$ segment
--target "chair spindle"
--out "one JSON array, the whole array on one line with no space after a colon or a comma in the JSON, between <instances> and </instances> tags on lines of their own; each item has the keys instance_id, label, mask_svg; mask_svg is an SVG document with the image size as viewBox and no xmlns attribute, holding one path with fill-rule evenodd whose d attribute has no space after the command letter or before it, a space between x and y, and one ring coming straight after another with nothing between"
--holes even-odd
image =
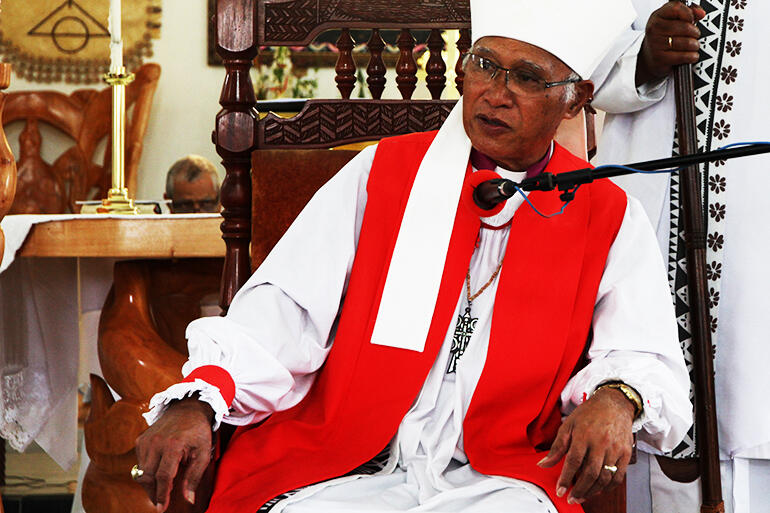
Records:
<instances>
[{"instance_id":1,"label":"chair spindle","mask_svg":"<svg viewBox=\"0 0 770 513\"><path fill-rule=\"evenodd\" d=\"M427 75L426 80L427 86L431 94L432 99L436 100L440 99L443 90L446 84L446 75L447 66L443 59L442 55L445 45L440 29L432 29L427 42L428 49L430 50L430 56L426 66Z\"/></svg>"},{"instance_id":2,"label":"chair spindle","mask_svg":"<svg viewBox=\"0 0 770 513\"><path fill-rule=\"evenodd\" d=\"M375 28L372 31L367 47L370 53L370 58L367 70L367 83L373 99L381 99L384 89L386 81L385 75L386 69L382 56L385 44L380 34L379 29Z\"/></svg>"},{"instance_id":3,"label":"chair spindle","mask_svg":"<svg viewBox=\"0 0 770 513\"><path fill-rule=\"evenodd\" d=\"M458 92L462 95L463 91L464 76L463 65L463 61L466 54L469 50L471 46L471 38L469 29L460 29L460 36L456 44L458 50L459 56L455 67L456 75L455 81Z\"/></svg>"},{"instance_id":4,"label":"chair spindle","mask_svg":"<svg viewBox=\"0 0 770 513\"><path fill-rule=\"evenodd\" d=\"M343 99L350 99L352 92L355 87L356 79L356 66L352 56L352 51L354 47L354 42L350 35L349 29L342 29L336 44L339 50L339 54L335 69L336 73L335 81Z\"/></svg>"},{"instance_id":5,"label":"chair spindle","mask_svg":"<svg viewBox=\"0 0 770 513\"><path fill-rule=\"evenodd\" d=\"M417 83L417 65L415 61L413 53L415 45L415 40L409 29L402 29L397 44L400 51L400 55L396 67L397 76L396 80L403 99L411 99Z\"/></svg>"}]
</instances>

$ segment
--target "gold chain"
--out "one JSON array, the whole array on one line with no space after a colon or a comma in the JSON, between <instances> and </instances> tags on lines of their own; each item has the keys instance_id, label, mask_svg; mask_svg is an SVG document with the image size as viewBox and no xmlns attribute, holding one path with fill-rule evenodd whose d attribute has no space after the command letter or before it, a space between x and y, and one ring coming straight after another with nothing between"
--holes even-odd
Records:
<instances>
[{"instance_id":1,"label":"gold chain","mask_svg":"<svg viewBox=\"0 0 770 513\"><path fill-rule=\"evenodd\" d=\"M488 281L474 294L471 294L470 283L470 269L466 276L466 285L467 299L469 304L485 291L488 287L495 279L499 273L502 266L503 262L502 259Z\"/></svg>"}]
</instances>

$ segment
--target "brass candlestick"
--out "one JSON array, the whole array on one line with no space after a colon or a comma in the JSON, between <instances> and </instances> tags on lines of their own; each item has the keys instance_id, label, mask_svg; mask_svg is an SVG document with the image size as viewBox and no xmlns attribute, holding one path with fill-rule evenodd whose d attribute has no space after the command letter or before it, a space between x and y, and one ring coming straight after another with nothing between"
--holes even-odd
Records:
<instances>
[{"instance_id":1,"label":"brass candlestick","mask_svg":"<svg viewBox=\"0 0 770 513\"><path fill-rule=\"evenodd\" d=\"M125 67L118 67L116 72L111 71L103 77L106 83L112 87L112 186L106 199L102 199L101 204L84 204L80 213L119 214L125 215L153 213L153 206L138 206L134 204L134 200L129 198L128 191L125 185L125 127L126 123L125 100L125 94L126 86L134 80L135 76L131 73L126 73Z\"/></svg>"}]
</instances>

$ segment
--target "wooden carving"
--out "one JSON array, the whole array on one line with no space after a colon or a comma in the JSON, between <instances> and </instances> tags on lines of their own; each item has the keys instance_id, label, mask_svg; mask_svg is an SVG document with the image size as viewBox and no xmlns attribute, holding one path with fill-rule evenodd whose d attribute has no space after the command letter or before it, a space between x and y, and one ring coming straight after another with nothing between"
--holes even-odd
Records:
<instances>
[{"instance_id":1,"label":"wooden carving","mask_svg":"<svg viewBox=\"0 0 770 513\"><path fill-rule=\"evenodd\" d=\"M101 165L94 163L94 155L101 141L109 137L111 129L111 90L106 87L100 90L90 89L79 90L69 95L54 91L22 91L9 93L2 119L3 127L20 120L25 124L20 136L19 183L12 213L61 213L78 211L75 201L95 197L106 197L107 190L111 185L111 168L109 144ZM135 194L139 163L153 96L160 74L160 67L156 64L146 64L136 71L136 80L126 88L126 107L134 107L126 128L126 185ZM40 154L41 141L40 124L45 124L61 132L73 141L72 146L67 149L51 164L44 161Z\"/></svg>"},{"instance_id":2,"label":"wooden carving","mask_svg":"<svg viewBox=\"0 0 770 513\"><path fill-rule=\"evenodd\" d=\"M315 36L326 29L343 27L352 28L406 28L421 29L428 28L451 29L468 28L470 24L470 11L469 0L425 0L418 2L411 0L371 0L364 2L356 0L267 0L258 4L258 38L260 45L305 45L311 42Z\"/></svg>"},{"instance_id":3,"label":"wooden carving","mask_svg":"<svg viewBox=\"0 0 770 513\"><path fill-rule=\"evenodd\" d=\"M13 205L10 214L33 214L37 213L54 214L65 212L68 204L68 198L65 190L64 175L61 181L58 176L52 171L52 167L40 157L41 143L41 137L38 127L37 120L33 118L28 121L19 137L19 157L17 169L17 189Z\"/></svg>"},{"instance_id":4,"label":"wooden carving","mask_svg":"<svg viewBox=\"0 0 770 513\"><path fill-rule=\"evenodd\" d=\"M446 118L456 101L432 100L359 100L352 102L341 100L310 100L295 118L286 119L270 114L261 120L259 126L259 148L316 148L331 147L357 141L375 140L387 136L438 129Z\"/></svg>"},{"instance_id":5,"label":"wooden carving","mask_svg":"<svg viewBox=\"0 0 770 513\"><path fill-rule=\"evenodd\" d=\"M92 375L92 408L85 425L86 448L91 461L85 475L83 486L83 503L86 511L102 513L150 513L156 510L141 487L130 479L130 469L136 462L134 451L135 439L147 426L141 414L146 411L151 395L181 380L181 367L187 356L184 329L190 321L200 316L200 305L202 297L217 292L222 265L221 259L192 259L179 261L124 261L116 264L114 285L105 303L100 320L98 345L100 365L105 379ZM196 510L184 501L176 500L171 512L191 512ZM115 403L106 383L122 397Z\"/></svg>"},{"instance_id":6,"label":"wooden carving","mask_svg":"<svg viewBox=\"0 0 770 513\"><path fill-rule=\"evenodd\" d=\"M10 209L14 198L16 187L16 179L17 171L13 155L8 145L2 126L0 126L0 221ZM10 83L11 66L5 63L0 63L0 90L6 89ZM2 261L5 244L4 235L0 228L0 261ZM5 93L0 92L0 117L1 119L6 98Z\"/></svg>"}]
</instances>

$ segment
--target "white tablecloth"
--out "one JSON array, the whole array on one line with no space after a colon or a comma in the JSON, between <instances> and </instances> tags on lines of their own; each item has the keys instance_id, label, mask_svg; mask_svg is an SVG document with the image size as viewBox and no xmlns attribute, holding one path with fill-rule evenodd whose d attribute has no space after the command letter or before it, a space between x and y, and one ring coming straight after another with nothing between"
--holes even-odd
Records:
<instances>
[{"instance_id":1,"label":"white tablecloth","mask_svg":"<svg viewBox=\"0 0 770 513\"><path fill-rule=\"evenodd\" d=\"M5 248L0 270L0 434L14 449L22 451L34 440L63 468L68 468L77 461L77 389L80 382L86 382L89 371L100 374L96 357L96 342L99 313L112 283L113 259L16 257L32 227L36 224L52 221L94 218L151 218L216 217L220 214L171 214L139 216L89 215L7 215L0 224L5 236Z\"/></svg>"}]
</instances>

